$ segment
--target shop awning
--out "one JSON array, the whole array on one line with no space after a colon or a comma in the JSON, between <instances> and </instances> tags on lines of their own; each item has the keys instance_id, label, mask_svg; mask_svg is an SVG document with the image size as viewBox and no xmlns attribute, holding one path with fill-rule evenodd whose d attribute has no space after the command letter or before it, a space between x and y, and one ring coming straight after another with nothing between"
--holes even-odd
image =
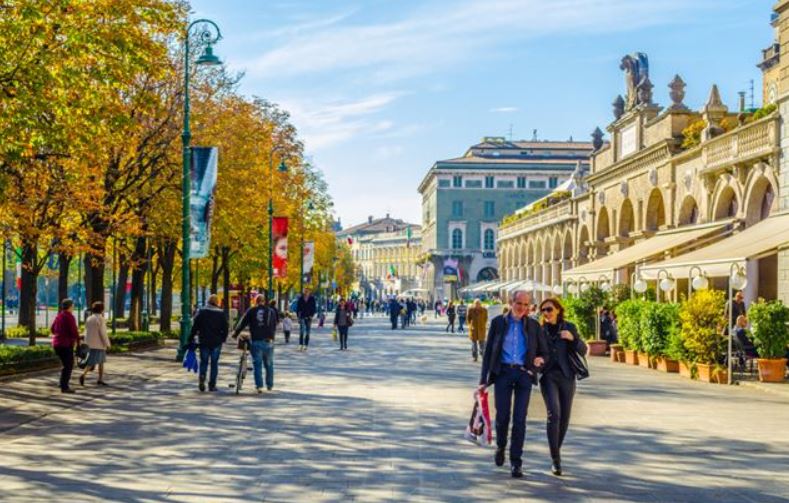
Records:
<instances>
[{"instance_id":1,"label":"shop awning","mask_svg":"<svg viewBox=\"0 0 789 503\"><path fill-rule=\"evenodd\" d=\"M605 276L608 281L612 281L615 271L643 261L658 260L667 251L720 232L730 221L699 225L687 228L681 228L660 232L649 238L634 245L594 261L563 272L562 275L563 281L597 281L601 276Z\"/></svg>"},{"instance_id":2,"label":"shop awning","mask_svg":"<svg viewBox=\"0 0 789 503\"><path fill-rule=\"evenodd\" d=\"M486 281L480 282L470 284L458 290L458 291L462 293L466 293L478 291L482 291L487 286L498 282L498 280L490 280Z\"/></svg>"},{"instance_id":3,"label":"shop awning","mask_svg":"<svg viewBox=\"0 0 789 503\"><path fill-rule=\"evenodd\" d=\"M675 278L685 278L689 276L690 270L693 266L698 266L707 275L711 277L729 276L731 265L735 263L744 267L747 260L756 259L777 253L778 249L789 243L789 212L772 216L725 239L699 249L670 259L645 266L640 269L644 276L651 279L656 277L659 271L664 269Z\"/></svg>"}]
</instances>

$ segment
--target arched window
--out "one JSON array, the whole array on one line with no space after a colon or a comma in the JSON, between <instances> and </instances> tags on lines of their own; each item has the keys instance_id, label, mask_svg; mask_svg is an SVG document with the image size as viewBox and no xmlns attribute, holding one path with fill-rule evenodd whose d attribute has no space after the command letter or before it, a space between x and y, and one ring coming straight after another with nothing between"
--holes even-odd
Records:
<instances>
[{"instance_id":1,"label":"arched window","mask_svg":"<svg viewBox=\"0 0 789 503\"><path fill-rule=\"evenodd\" d=\"M455 228L452 232L452 249L463 249L463 230Z\"/></svg>"},{"instance_id":2,"label":"arched window","mask_svg":"<svg viewBox=\"0 0 789 503\"><path fill-rule=\"evenodd\" d=\"M484 251L495 251L495 232L491 229L486 229L484 233Z\"/></svg>"}]
</instances>

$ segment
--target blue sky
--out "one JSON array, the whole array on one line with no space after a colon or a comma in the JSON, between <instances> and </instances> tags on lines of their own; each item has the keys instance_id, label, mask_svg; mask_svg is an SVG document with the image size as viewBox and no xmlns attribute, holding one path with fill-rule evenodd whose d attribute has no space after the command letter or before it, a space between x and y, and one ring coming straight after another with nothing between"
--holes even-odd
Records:
<instances>
[{"instance_id":1,"label":"blue sky","mask_svg":"<svg viewBox=\"0 0 789 503\"><path fill-rule=\"evenodd\" d=\"M685 104L698 110L705 102L712 84L717 82L726 105L737 107L737 91L747 90L754 78L757 107L761 102L760 50L773 42L773 32L769 22L773 0L270 0L192 0L194 15L210 17L222 27L224 38L214 51L233 69L245 71L241 92L273 100L291 113L314 163L325 173L337 212L345 227L388 212L419 224L422 204L416 188L434 161L458 156L484 136L508 136L512 126L513 139L530 139L535 128L540 139L587 139L595 126L605 127L612 119L610 102L625 88L618 62L624 54L640 51L648 53L656 102L670 104L667 85L676 72L688 83Z\"/></svg>"}]
</instances>

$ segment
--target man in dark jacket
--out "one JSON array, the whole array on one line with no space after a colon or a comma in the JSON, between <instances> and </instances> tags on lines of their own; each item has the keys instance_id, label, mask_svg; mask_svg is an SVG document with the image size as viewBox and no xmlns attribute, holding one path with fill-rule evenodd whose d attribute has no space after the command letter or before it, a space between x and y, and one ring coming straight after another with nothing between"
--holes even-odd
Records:
<instances>
[{"instance_id":1,"label":"man in dark jacket","mask_svg":"<svg viewBox=\"0 0 789 503\"><path fill-rule=\"evenodd\" d=\"M255 385L258 393L263 393L263 367L265 367L265 380L266 388L270 391L274 384L274 342L277 320L276 310L268 306L264 295L257 295L256 300L256 305L247 310L234 329L233 337L236 338L244 328L249 327L250 335L250 348L253 361Z\"/></svg>"},{"instance_id":2,"label":"man in dark jacket","mask_svg":"<svg viewBox=\"0 0 789 503\"><path fill-rule=\"evenodd\" d=\"M538 321L528 316L528 312L531 301L531 293L520 290L512 293L509 314L497 316L491 321L482 363L480 382L481 389L493 384L495 390L497 450L495 456L496 466L503 466L509 425L512 415L512 437L510 447L511 475L515 478L522 477L522 454L525 437L526 417L532 385L536 383L538 368L545 364L546 346Z\"/></svg>"},{"instance_id":3,"label":"man in dark jacket","mask_svg":"<svg viewBox=\"0 0 789 503\"><path fill-rule=\"evenodd\" d=\"M228 321L223 310L219 307L218 296L210 295L204 308L199 310L192 323L190 338L190 344L194 346L196 337L200 353L199 376L199 388L201 392L205 390L205 383L206 375L210 362L210 372L208 385L209 391L216 391L216 386L219 360L222 346L228 335Z\"/></svg>"},{"instance_id":4,"label":"man in dark jacket","mask_svg":"<svg viewBox=\"0 0 789 503\"><path fill-rule=\"evenodd\" d=\"M305 288L303 293L298 299L296 307L296 312L299 322L300 333L299 346L299 351L306 351L308 347L312 320L316 313L316 302L315 298L311 293L310 288Z\"/></svg>"},{"instance_id":5,"label":"man in dark jacket","mask_svg":"<svg viewBox=\"0 0 789 503\"><path fill-rule=\"evenodd\" d=\"M398 323L398 319L402 306L398 300L393 296L388 303L388 307L389 315L392 326L392 330L397 329Z\"/></svg>"}]
</instances>

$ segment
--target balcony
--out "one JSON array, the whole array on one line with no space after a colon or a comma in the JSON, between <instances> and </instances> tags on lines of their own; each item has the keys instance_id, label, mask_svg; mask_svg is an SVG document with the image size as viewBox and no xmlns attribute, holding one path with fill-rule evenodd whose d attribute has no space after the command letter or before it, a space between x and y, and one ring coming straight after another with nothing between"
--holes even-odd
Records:
<instances>
[{"instance_id":1,"label":"balcony","mask_svg":"<svg viewBox=\"0 0 789 503\"><path fill-rule=\"evenodd\" d=\"M702 158L704 166L703 173L708 173L771 155L779 149L778 122L777 113L762 119L736 129L702 144Z\"/></svg>"},{"instance_id":2,"label":"balcony","mask_svg":"<svg viewBox=\"0 0 789 503\"><path fill-rule=\"evenodd\" d=\"M572 211L571 200L566 200L560 202L541 211L536 212L520 218L513 222L503 225L499 231L499 240L502 241L537 229L557 222L572 217Z\"/></svg>"}]
</instances>

